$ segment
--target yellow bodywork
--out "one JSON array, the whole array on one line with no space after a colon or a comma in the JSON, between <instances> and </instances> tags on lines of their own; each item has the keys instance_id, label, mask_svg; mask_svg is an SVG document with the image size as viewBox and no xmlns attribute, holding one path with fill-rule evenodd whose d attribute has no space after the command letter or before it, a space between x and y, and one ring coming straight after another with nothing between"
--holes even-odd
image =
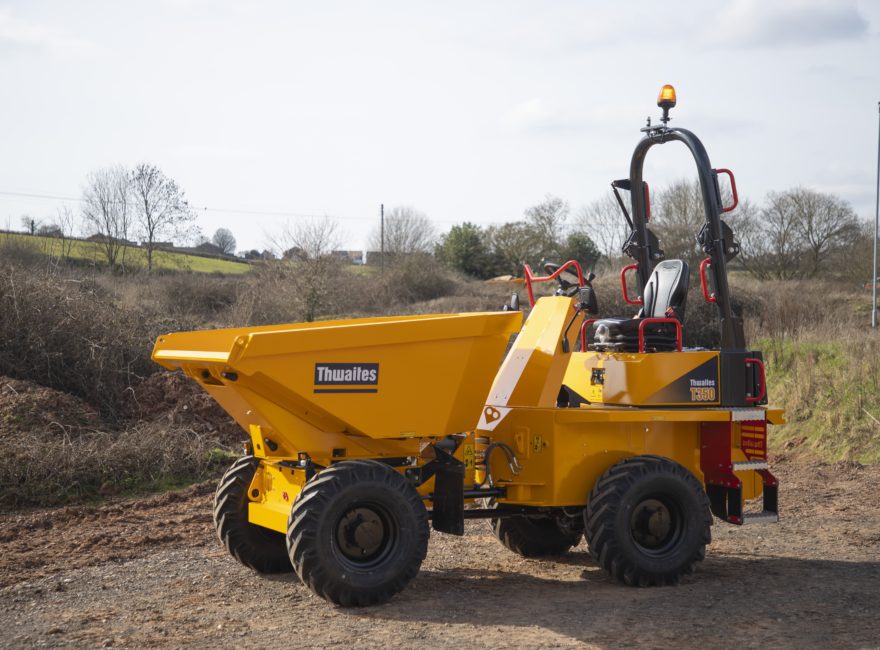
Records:
<instances>
[{"instance_id":1,"label":"yellow bodywork","mask_svg":"<svg viewBox=\"0 0 880 650\"><path fill-rule=\"evenodd\" d=\"M731 422L732 460L747 460L740 446L742 419L757 419L776 424L784 422L783 412L762 407L735 409L718 407L719 397L706 391L685 402L666 399L663 387L716 359L717 351L634 354L574 352L580 324L570 325L575 314L571 297L540 298L522 328L520 312L510 312L377 318L167 334L157 340L152 358L170 370L180 369L210 393L248 433L254 456L263 459L250 487L249 521L284 533L289 512L306 479L306 471L295 463L304 453L319 468L350 458L406 459L397 469L422 466L433 458L431 443L454 434L459 440L455 455L465 466L465 487L487 479L482 453L489 441L504 443L514 451L522 471L514 473L501 453L490 456L489 469L495 484L506 488L502 502L532 506L583 506L598 477L622 458L651 453L674 459L700 479L700 430L704 423ZM755 471L738 472L746 499L759 496L763 485ZM567 386L586 400L577 407L559 408L560 387ZM424 497L432 494L434 478L418 486ZM595 368L604 372L602 385L592 380ZM519 332L505 358L511 337Z\"/></svg>"},{"instance_id":2,"label":"yellow bodywork","mask_svg":"<svg viewBox=\"0 0 880 650\"><path fill-rule=\"evenodd\" d=\"M598 478L612 465L629 456L651 454L672 458L702 480L700 464L700 426L706 422L731 422L733 434L732 461L748 460L739 446L741 422L735 421L743 409L718 408L719 397L711 394L711 399L695 399L689 404L660 400L664 408L645 408L653 395L699 366L717 361L718 351L704 351L637 354L633 353L563 352L564 329L574 312L571 298L553 297L539 300L497 375L478 427L477 436L508 444L515 450L523 471L514 474L501 454L490 457L492 477L507 489L507 497L499 501L534 506L581 506ZM561 385L571 386L592 402L576 408L556 408ZM756 471L737 472L743 483L743 499L759 497L764 486ZM748 410L754 417L782 424L782 412L761 407ZM605 385L591 385L592 368L605 368ZM578 327L569 328L568 350L573 348Z\"/></svg>"},{"instance_id":3,"label":"yellow bodywork","mask_svg":"<svg viewBox=\"0 0 880 650\"><path fill-rule=\"evenodd\" d=\"M263 460L250 488L249 520L281 532L286 529L287 515L306 478L303 470L288 466L305 452L318 467L354 458L421 458L425 441L472 431L511 336L518 331L523 317L517 312L377 318L177 333L160 336L155 345L153 359L170 370L181 369L205 389L248 432L254 455ZM359 376L328 381L319 376L319 367L336 369L342 365L360 368ZM378 371L375 379L364 375L364 367ZM433 480L419 487L424 494L432 490ZM455 453L463 462L466 444Z\"/></svg>"}]
</instances>

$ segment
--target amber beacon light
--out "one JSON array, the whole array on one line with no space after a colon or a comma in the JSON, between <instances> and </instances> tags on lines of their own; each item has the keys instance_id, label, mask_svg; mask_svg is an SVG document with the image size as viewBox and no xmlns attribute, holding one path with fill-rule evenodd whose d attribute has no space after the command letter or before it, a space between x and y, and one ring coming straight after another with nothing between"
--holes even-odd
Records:
<instances>
[{"instance_id":1,"label":"amber beacon light","mask_svg":"<svg viewBox=\"0 0 880 650\"><path fill-rule=\"evenodd\" d=\"M676 106L676 93L674 87L668 84L663 86L658 96L657 105L663 109L663 116L661 119L665 125L669 120L668 112L672 108Z\"/></svg>"}]
</instances>

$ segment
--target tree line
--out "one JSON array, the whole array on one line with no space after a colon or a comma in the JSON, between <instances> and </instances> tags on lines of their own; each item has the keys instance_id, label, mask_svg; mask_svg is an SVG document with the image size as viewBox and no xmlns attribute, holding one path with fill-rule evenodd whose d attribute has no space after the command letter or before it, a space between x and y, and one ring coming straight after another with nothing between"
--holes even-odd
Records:
<instances>
[{"instance_id":1,"label":"tree line","mask_svg":"<svg viewBox=\"0 0 880 650\"><path fill-rule=\"evenodd\" d=\"M70 240L74 233L80 231L96 243L111 270L125 267L126 252L133 243L132 238L139 240L141 248L145 251L148 271L152 271L156 252L181 239L194 241L196 250L221 255L233 255L236 249L236 241L229 229L219 228L209 240L195 225L195 214L189 205L183 189L154 164L142 163L132 168L117 165L94 171L87 176L82 195L79 214L66 205L59 209L54 219L43 221L30 216L22 216L22 225L29 234L56 237L63 240L62 257L69 250Z\"/></svg>"},{"instance_id":2,"label":"tree line","mask_svg":"<svg viewBox=\"0 0 880 650\"><path fill-rule=\"evenodd\" d=\"M799 187L786 190L769 192L761 204L746 199L722 217L732 228L741 250L733 265L760 279L812 278L821 274L842 277L869 276L870 250L873 235L868 224L860 219L848 202L836 195ZM524 262L534 266L542 260L561 262L574 258L593 271L617 268L625 261L622 248L630 231L613 193L590 203L571 215L567 202L552 196L526 210L522 220L483 228L467 221L455 226L438 239L435 250L437 257L453 268L472 277L485 278L503 274L520 274ZM695 238L706 220L699 181L680 180L650 197L650 227L657 235L666 259L684 259L694 269L705 256ZM722 192L725 206L732 203L727 192Z\"/></svg>"},{"instance_id":3,"label":"tree line","mask_svg":"<svg viewBox=\"0 0 880 650\"><path fill-rule=\"evenodd\" d=\"M375 226L368 243L372 263L399 260L407 256L426 255L463 274L478 279L521 274L524 263L538 269L543 261L579 260L586 269L600 271L618 267L625 261L621 250L630 230L611 192L573 212L566 200L550 195L524 210L521 218L484 227L466 219L441 235L426 214L410 206L395 206L386 212L383 228ZM869 277L872 234L847 201L836 195L795 186L789 190L769 192L761 203L746 199L723 217L732 228L741 250L733 264L760 279L788 279L824 275ZM42 223L30 217L23 217L24 228L32 234L70 237L80 216L85 230L97 243L111 269L124 268L126 251L132 237L139 239L151 271L156 251L181 238L196 242L195 248L210 253L234 255L237 243L231 231L221 227L208 240L195 225L195 216L181 187L154 165L143 163L129 169L118 165L91 172L85 182L79 216L67 206L59 210L55 221ZM685 259L694 269L704 256L695 238L705 220L699 181L680 180L650 196L650 227L657 235L666 258ZM245 258L267 261L276 257L302 262L331 255L341 241L339 226L332 218L296 223L274 237L274 251L245 251ZM723 203L732 203L726 190ZM375 259L380 250L386 259Z\"/></svg>"}]
</instances>

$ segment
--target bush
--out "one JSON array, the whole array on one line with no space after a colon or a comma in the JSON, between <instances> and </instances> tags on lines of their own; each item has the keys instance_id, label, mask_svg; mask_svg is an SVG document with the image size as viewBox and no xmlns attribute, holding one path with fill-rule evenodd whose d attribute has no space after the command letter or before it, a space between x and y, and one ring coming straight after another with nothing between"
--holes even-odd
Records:
<instances>
[{"instance_id":1,"label":"bush","mask_svg":"<svg viewBox=\"0 0 880 650\"><path fill-rule=\"evenodd\" d=\"M0 269L0 337L4 342L0 350L0 374L28 380L78 396L98 408L105 417L115 419L124 408L131 387L160 368L149 359L153 342L160 333L192 326L191 322L170 318L163 313L144 308L120 309L116 297L99 283L89 279L79 279L59 269L49 268L39 272L4 263Z\"/></svg>"},{"instance_id":2,"label":"bush","mask_svg":"<svg viewBox=\"0 0 880 650\"><path fill-rule=\"evenodd\" d=\"M401 258L387 271L382 279L382 289L386 298L382 304L387 305L404 305L436 299L453 294L457 288L457 280L450 270L429 254L411 254Z\"/></svg>"},{"instance_id":3,"label":"bush","mask_svg":"<svg viewBox=\"0 0 880 650\"><path fill-rule=\"evenodd\" d=\"M177 314L186 314L201 319L230 318L228 311L235 304L240 283L236 278L219 274L193 273L174 273L155 279L159 286L159 305L166 313Z\"/></svg>"},{"instance_id":4,"label":"bush","mask_svg":"<svg viewBox=\"0 0 880 650\"><path fill-rule=\"evenodd\" d=\"M52 429L43 431L0 430L0 440L4 448L4 456L0 466L0 506L9 507L52 505L129 490L145 490L204 479L221 473L228 463L217 442L190 429L172 428L156 423L139 423L121 431Z\"/></svg>"}]
</instances>

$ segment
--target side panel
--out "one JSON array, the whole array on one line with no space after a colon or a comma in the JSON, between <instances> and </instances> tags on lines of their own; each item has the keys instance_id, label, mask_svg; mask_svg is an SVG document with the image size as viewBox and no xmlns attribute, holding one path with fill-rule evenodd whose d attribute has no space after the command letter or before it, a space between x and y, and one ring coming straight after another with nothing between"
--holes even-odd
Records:
<instances>
[{"instance_id":1,"label":"side panel","mask_svg":"<svg viewBox=\"0 0 880 650\"><path fill-rule=\"evenodd\" d=\"M719 355L718 351L695 351L691 352L664 352L643 354L631 353L609 353L595 352L573 353L563 380L565 386L583 401L613 405L673 406L719 405L721 401Z\"/></svg>"},{"instance_id":2,"label":"side panel","mask_svg":"<svg viewBox=\"0 0 880 650\"><path fill-rule=\"evenodd\" d=\"M590 491L599 477L612 465L627 457L643 454L654 454L671 458L688 468L702 481L699 460L699 421L599 421L591 414L584 413L583 419L577 420L578 411L573 409L567 413L558 409L512 409L491 435L493 441L505 442L514 449L523 469L518 476L512 475L502 454L493 454L490 460L495 484L506 485L508 490L506 502L535 506L576 506L585 504Z\"/></svg>"}]
</instances>

